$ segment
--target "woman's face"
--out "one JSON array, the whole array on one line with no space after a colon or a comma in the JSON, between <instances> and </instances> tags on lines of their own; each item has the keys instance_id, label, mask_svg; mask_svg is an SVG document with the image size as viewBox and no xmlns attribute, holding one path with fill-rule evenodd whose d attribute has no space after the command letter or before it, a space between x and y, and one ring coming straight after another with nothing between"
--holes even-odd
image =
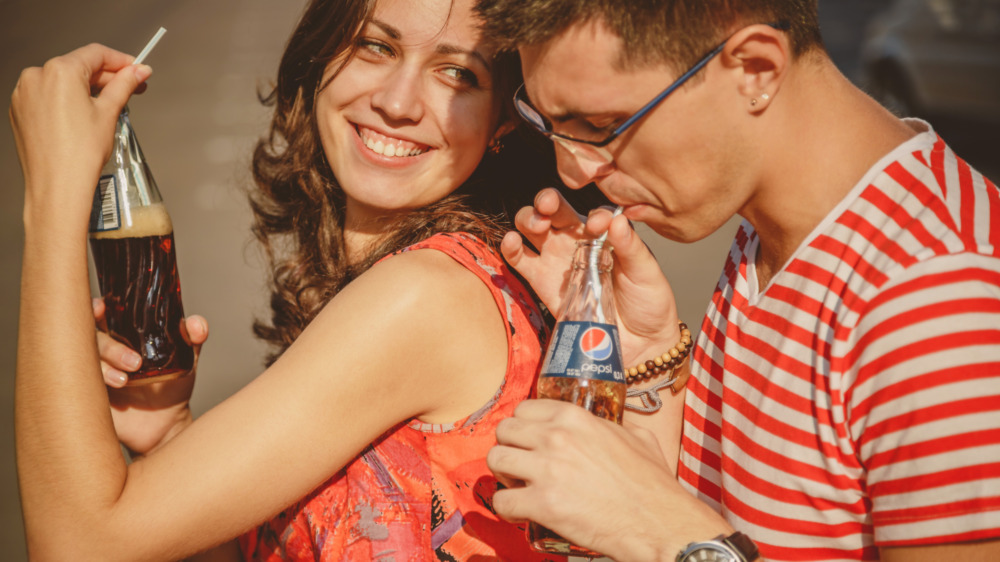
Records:
<instances>
[{"instance_id":1,"label":"woman's face","mask_svg":"<svg viewBox=\"0 0 1000 562\"><path fill-rule=\"evenodd\" d=\"M316 109L318 127L325 154L336 178L346 195L348 226L361 226L370 218L434 203L449 194L474 172L497 126L498 104L494 96L491 72L492 52L483 47L472 10L473 0L379 0L371 20L359 33L355 54L317 96ZM324 81L334 74L341 62L339 58L326 67Z\"/></svg>"}]
</instances>

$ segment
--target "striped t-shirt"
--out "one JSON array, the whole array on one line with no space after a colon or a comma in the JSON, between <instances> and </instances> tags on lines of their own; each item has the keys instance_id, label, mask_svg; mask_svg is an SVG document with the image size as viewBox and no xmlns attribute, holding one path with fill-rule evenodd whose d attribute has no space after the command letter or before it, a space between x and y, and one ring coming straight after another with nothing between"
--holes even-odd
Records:
<instances>
[{"instance_id":1,"label":"striped t-shirt","mask_svg":"<svg viewBox=\"0 0 1000 562\"><path fill-rule=\"evenodd\" d=\"M698 338L687 397L679 479L692 492L721 511L729 522L754 540L767 560L876 560L879 546L920 545L1000 537L1000 193L995 185L961 161L925 123L911 119L910 126L922 132L883 158L812 232L765 289L758 288L754 262L759 239L749 223L740 227Z\"/></svg>"}]
</instances>

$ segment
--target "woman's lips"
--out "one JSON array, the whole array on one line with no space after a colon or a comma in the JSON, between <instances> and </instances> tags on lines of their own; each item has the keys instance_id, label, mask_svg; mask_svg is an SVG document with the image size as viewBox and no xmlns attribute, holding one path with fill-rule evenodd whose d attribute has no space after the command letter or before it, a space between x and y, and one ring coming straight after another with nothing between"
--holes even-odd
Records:
<instances>
[{"instance_id":1,"label":"woman's lips","mask_svg":"<svg viewBox=\"0 0 1000 562\"><path fill-rule=\"evenodd\" d=\"M430 146L404 139L389 136L369 128L356 124L356 130L363 145L370 151L381 156L392 158L405 158L418 156L430 150Z\"/></svg>"}]
</instances>

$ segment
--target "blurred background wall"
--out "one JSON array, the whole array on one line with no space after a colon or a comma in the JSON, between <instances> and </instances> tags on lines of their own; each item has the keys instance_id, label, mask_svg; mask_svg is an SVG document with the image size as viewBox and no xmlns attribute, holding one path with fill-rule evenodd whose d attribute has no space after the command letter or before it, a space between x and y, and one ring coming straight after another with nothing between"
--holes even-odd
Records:
<instances>
[{"instance_id":1,"label":"blurred background wall","mask_svg":"<svg viewBox=\"0 0 1000 562\"><path fill-rule=\"evenodd\" d=\"M266 127L269 114L256 102L256 92L269 84L285 41L305 0L174 0L170 2L146 0L0 0L0 92L11 93L22 67L42 64L46 59L94 40L135 54L161 24L169 31L148 62L156 69L148 92L130 102L133 124L174 220L186 311L208 317L212 334L203 354L193 408L196 415L230 395L259 372L264 348L251 337L251 319L266 310L263 277L248 231L249 213L242 190L248 183L249 148ZM974 166L995 179L1000 178L1000 139L995 105L1000 99L995 63L1000 54L1000 0L822 0L820 9L824 35L831 54L846 76L883 97L901 112L929 116L947 141ZM26 560L13 454L13 389L21 248L22 180L8 123L5 119L0 134L0 559L15 562ZM675 287L682 318L695 325L706 306L736 225L735 220L715 235L693 245L674 244L643 232Z\"/></svg>"}]
</instances>

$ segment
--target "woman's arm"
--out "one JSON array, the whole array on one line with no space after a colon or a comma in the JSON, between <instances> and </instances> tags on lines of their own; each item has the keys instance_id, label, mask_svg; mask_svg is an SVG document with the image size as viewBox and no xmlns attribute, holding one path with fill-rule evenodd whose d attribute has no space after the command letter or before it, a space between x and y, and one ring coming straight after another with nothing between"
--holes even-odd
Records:
<instances>
[{"instance_id":1,"label":"woman's arm","mask_svg":"<svg viewBox=\"0 0 1000 562\"><path fill-rule=\"evenodd\" d=\"M488 401L502 381L507 361L506 333L492 296L477 278L443 254L428 250L409 252L376 265L335 297L275 364L244 389L200 418L159 450L127 466L119 451L100 368L87 280L86 225L94 185L110 145L112 127L118 112L143 73L125 67L132 57L92 45L22 77L11 111L25 175L25 243L15 403L17 458L29 550L33 560L97 560L176 559L202 551L244 532L308 493L388 429L414 416L433 423L461 418ZM97 99L80 93L93 83L105 88ZM120 70L114 81L107 81L108 73Z\"/></svg>"}]
</instances>

